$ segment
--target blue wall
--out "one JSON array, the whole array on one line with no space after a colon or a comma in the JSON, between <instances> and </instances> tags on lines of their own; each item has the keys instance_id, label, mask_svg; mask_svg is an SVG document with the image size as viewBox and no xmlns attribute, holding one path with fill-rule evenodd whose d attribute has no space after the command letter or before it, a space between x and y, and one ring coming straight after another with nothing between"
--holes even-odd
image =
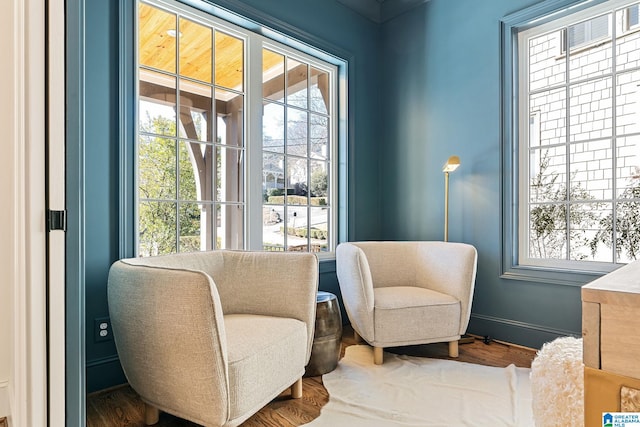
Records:
<instances>
[{"instance_id":1,"label":"blue wall","mask_svg":"<svg viewBox=\"0 0 640 427\"><path fill-rule=\"evenodd\" d=\"M380 164L383 197L382 208L383 238L397 240L425 239L441 240L443 236L444 208L444 179L441 167L450 155L460 155L461 167L450 176L449 240L470 243L476 246L479 255L476 288L469 332L534 347L559 335L581 333L580 287L501 279L500 215L501 211L500 46L500 18L537 2L529 0L494 0L482 2L471 0L432 0L382 26L383 127Z\"/></svg>"},{"instance_id":2,"label":"blue wall","mask_svg":"<svg viewBox=\"0 0 640 427\"><path fill-rule=\"evenodd\" d=\"M374 24L333 0L280 0L272 3L261 0L221 0L216 3L249 16L346 59L349 64L349 153L348 240L388 239L393 240L442 239L444 194L441 167L450 154L460 155L463 166L451 175L450 202L450 240L475 244L479 254L477 283L470 332L535 347L561 334L580 333L580 287L500 279L500 62L499 18L536 2L521 0L494 0L480 3L472 0L432 0L382 25ZM84 171L74 171L81 179L68 182L70 193L84 189L84 229L84 272L78 281L85 292L87 392L124 382L113 342L97 343L93 340L93 319L107 315L106 282L109 265L119 257L130 255L120 240L120 155L121 123L119 99L119 2L85 1L87 37L83 47L86 55L85 102L86 135L78 141L69 140L68 149L72 156L84 156ZM338 293L333 262L321 264L320 288Z\"/></svg>"},{"instance_id":3,"label":"blue wall","mask_svg":"<svg viewBox=\"0 0 640 427\"><path fill-rule=\"evenodd\" d=\"M94 342L94 319L108 316L106 285L108 270L112 262L119 258L119 211L119 149L120 127L118 88L118 1L103 2L91 1L86 3L85 64L85 124L84 157L85 215L84 220L85 250L84 259L86 371L88 392L123 383L125 379L120 367L113 341Z\"/></svg>"},{"instance_id":4,"label":"blue wall","mask_svg":"<svg viewBox=\"0 0 640 427\"><path fill-rule=\"evenodd\" d=\"M132 5L127 1L84 1L86 35L83 53L69 44L71 57L85 55L84 104L85 135L68 139L69 156L82 159L71 166L67 191L78 195L86 214L80 219L82 209L70 208L70 216L75 219L69 226L82 228L84 252L69 259L72 265L84 263L84 273L80 267L77 287L84 287L85 299L85 331L86 391L90 392L125 382L113 341L94 342L94 319L108 316L106 285L109 266L115 259L131 255L131 243L119 241L122 232L120 187L121 183L120 148L122 125L131 126L131 120L123 121L121 116L119 71L121 54L119 46L122 37L131 37L119 31L119 4ZM379 92L378 47L379 27L333 0L312 1L282 0L277 2L224 0L216 3L246 15L321 48L329 53L348 60L349 80L349 156L348 161L349 183L348 209L349 215L348 238L352 240L378 239L380 230L378 196L376 191L378 178ZM334 262L323 262L320 269L320 289L338 292ZM70 365L81 364L81 360L71 360ZM82 117L73 117L71 121L81 121ZM69 98L75 98L77 94L68 93ZM73 74L83 75L79 70Z\"/></svg>"}]
</instances>

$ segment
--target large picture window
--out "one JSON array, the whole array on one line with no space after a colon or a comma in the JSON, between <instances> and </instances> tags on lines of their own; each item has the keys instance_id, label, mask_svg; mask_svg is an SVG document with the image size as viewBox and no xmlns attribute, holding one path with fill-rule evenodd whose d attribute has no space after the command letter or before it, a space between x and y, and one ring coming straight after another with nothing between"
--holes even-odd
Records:
<instances>
[{"instance_id":1,"label":"large picture window","mask_svg":"<svg viewBox=\"0 0 640 427\"><path fill-rule=\"evenodd\" d=\"M217 249L250 249L254 250L331 252L335 246L337 103L336 66L311 55L183 5L169 1L139 1L138 6L138 125L137 166L138 256L151 256L169 253Z\"/></svg>"},{"instance_id":2,"label":"large picture window","mask_svg":"<svg viewBox=\"0 0 640 427\"><path fill-rule=\"evenodd\" d=\"M640 258L640 33L636 28L638 5L631 2L607 2L517 33L518 71L518 97L517 168L512 168L517 177L518 201L518 263L522 265L605 271L612 265L628 262Z\"/></svg>"}]
</instances>

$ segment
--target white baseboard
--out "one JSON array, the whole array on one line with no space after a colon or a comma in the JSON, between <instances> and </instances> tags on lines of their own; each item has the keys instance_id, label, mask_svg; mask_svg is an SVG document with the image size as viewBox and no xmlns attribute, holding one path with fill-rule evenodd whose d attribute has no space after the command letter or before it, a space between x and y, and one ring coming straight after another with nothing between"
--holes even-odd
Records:
<instances>
[{"instance_id":1,"label":"white baseboard","mask_svg":"<svg viewBox=\"0 0 640 427\"><path fill-rule=\"evenodd\" d=\"M4 417L9 417L11 414L9 400L9 388L7 382L0 382L0 419Z\"/></svg>"}]
</instances>

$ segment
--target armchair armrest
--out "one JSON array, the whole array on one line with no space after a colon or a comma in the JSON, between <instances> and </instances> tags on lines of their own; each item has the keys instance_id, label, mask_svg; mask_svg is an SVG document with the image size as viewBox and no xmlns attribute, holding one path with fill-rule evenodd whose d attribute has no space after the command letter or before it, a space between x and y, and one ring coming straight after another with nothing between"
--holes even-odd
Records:
<instances>
[{"instance_id":1,"label":"armchair armrest","mask_svg":"<svg viewBox=\"0 0 640 427\"><path fill-rule=\"evenodd\" d=\"M350 243L341 243L336 250L336 269L343 300L349 317L358 333L367 341L374 341L374 326L373 321L374 299L373 283L370 268L364 251L357 246Z\"/></svg>"},{"instance_id":2,"label":"armchair armrest","mask_svg":"<svg viewBox=\"0 0 640 427\"><path fill-rule=\"evenodd\" d=\"M417 268L418 284L423 287L453 296L461 302L461 325L460 334L464 334L468 325L475 284L477 265L477 250L471 245L462 243L444 242L420 242L418 252L419 262Z\"/></svg>"},{"instance_id":3,"label":"armchair armrest","mask_svg":"<svg viewBox=\"0 0 640 427\"><path fill-rule=\"evenodd\" d=\"M141 265L144 260L117 261L111 266L107 286L110 316L119 357L128 380L144 401L164 410L175 406L174 397L180 395L181 407L185 413L193 414L212 412L218 417L218 422L224 422L228 414L228 384L226 339L222 309L215 286L210 277L201 272L159 266ZM188 369L176 371L177 362L188 361ZM162 390L172 390L174 395L168 395Z\"/></svg>"}]
</instances>

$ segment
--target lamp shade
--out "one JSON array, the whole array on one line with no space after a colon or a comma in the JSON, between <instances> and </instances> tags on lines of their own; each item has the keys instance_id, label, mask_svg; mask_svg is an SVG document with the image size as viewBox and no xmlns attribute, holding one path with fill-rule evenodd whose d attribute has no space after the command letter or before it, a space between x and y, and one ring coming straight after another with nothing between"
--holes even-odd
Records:
<instances>
[{"instance_id":1,"label":"lamp shade","mask_svg":"<svg viewBox=\"0 0 640 427\"><path fill-rule=\"evenodd\" d=\"M460 161L459 157L454 155L455 156L450 156L446 163L443 166L443 172L452 172L456 170L460 165Z\"/></svg>"}]
</instances>

